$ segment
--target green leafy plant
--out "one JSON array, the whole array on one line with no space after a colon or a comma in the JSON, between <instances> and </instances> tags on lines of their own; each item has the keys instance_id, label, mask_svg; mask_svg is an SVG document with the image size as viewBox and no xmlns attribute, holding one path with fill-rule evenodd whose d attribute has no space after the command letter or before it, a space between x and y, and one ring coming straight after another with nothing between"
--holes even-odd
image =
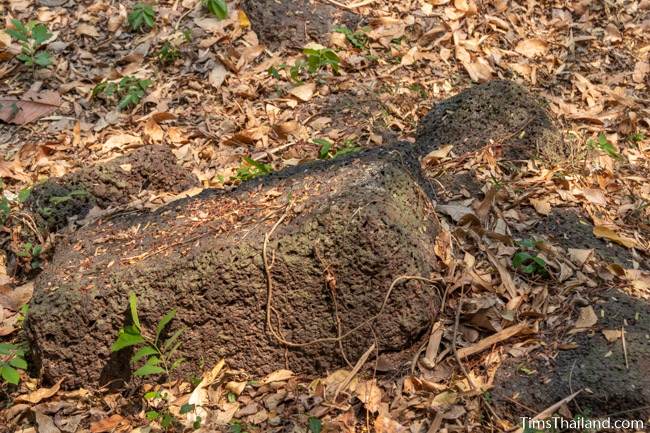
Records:
<instances>
[{"instance_id":1,"label":"green leafy plant","mask_svg":"<svg viewBox=\"0 0 650 433\"><path fill-rule=\"evenodd\" d=\"M146 420L158 422L164 430L175 430L182 429L183 426L179 419L175 417L173 413L169 409L169 400L170 394L158 391L151 391L144 394L144 399L148 410L145 411ZM180 407L179 415L185 415L195 409L195 405L191 404L185 404ZM198 417L193 423L193 429L198 429L201 425L201 418Z\"/></svg>"},{"instance_id":2,"label":"green leafy plant","mask_svg":"<svg viewBox=\"0 0 650 433\"><path fill-rule=\"evenodd\" d=\"M319 154L319 159L333 159L358 152L363 149L360 147L355 145L354 141L350 140L345 140L342 148L336 149L332 148L335 146L330 141L326 139L319 138L313 140L313 143L320 145Z\"/></svg>"},{"instance_id":3,"label":"green leafy plant","mask_svg":"<svg viewBox=\"0 0 650 433\"><path fill-rule=\"evenodd\" d=\"M92 94L93 98L101 96L107 99L117 98L119 101L117 104L117 109L122 110L128 107L137 105L145 95L147 90L151 86L152 81L148 79L139 79L135 77L128 76L123 78L118 82L103 82L94 87Z\"/></svg>"},{"instance_id":4,"label":"green leafy plant","mask_svg":"<svg viewBox=\"0 0 650 433\"><path fill-rule=\"evenodd\" d=\"M154 27L155 23L156 12L151 4L141 3L137 3L127 17L128 22L130 26L133 31L139 31L144 28L148 30Z\"/></svg>"},{"instance_id":5,"label":"green leafy plant","mask_svg":"<svg viewBox=\"0 0 650 433\"><path fill-rule=\"evenodd\" d=\"M355 48L362 49L366 47L368 43L368 38L365 32L361 31L353 31L344 25L335 28L335 32L343 34L346 38Z\"/></svg>"},{"instance_id":6,"label":"green leafy plant","mask_svg":"<svg viewBox=\"0 0 650 433\"><path fill-rule=\"evenodd\" d=\"M322 429L322 422L319 418L311 416L308 420L308 424L309 430L312 433L321 433Z\"/></svg>"},{"instance_id":7,"label":"green leafy plant","mask_svg":"<svg viewBox=\"0 0 650 433\"><path fill-rule=\"evenodd\" d=\"M310 74L314 74L327 67L330 66L335 73L338 73L340 68L340 58L334 51L328 48L317 49L305 48L303 51L306 57L307 66L307 70Z\"/></svg>"},{"instance_id":8,"label":"green leafy plant","mask_svg":"<svg viewBox=\"0 0 650 433\"><path fill-rule=\"evenodd\" d=\"M203 4L208 10L212 15L221 20L222 20L228 17L228 9L227 4L225 0L202 0Z\"/></svg>"},{"instance_id":9,"label":"green leafy plant","mask_svg":"<svg viewBox=\"0 0 650 433\"><path fill-rule=\"evenodd\" d=\"M238 169L234 179L242 181L250 180L259 176L270 174L273 170L271 164L264 163L256 161L249 157L245 157L242 163Z\"/></svg>"},{"instance_id":10,"label":"green leafy plant","mask_svg":"<svg viewBox=\"0 0 650 433\"><path fill-rule=\"evenodd\" d=\"M24 242L21 249L17 254L18 256L27 260L30 264L31 270L33 270L41 268L42 262L39 257L43 251L43 247L39 244L34 245L30 242Z\"/></svg>"},{"instance_id":11,"label":"green leafy plant","mask_svg":"<svg viewBox=\"0 0 650 433\"><path fill-rule=\"evenodd\" d=\"M164 65L168 65L173 63L181 57L181 53L178 47L177 47L169 41L165 41L165 43L161 47L157 54L158 59L160 63Z\"/></svg>"},{"instance_id":12,"label":"green leafy plant","mask_svg":"<svg viewBox=\"0 0 650 433\"><path fill-rule=\"evenodd\" d=\"M133 373L137 376L147 376L161 374L168 376L174 370L180 366L184 360L174 356L181 344L178 338L183 334L184 328L177 329L170 337L163 341L163 332L167 326L174 318L176 314L176 310L171 310L161 318L152 337L144 333L139 318L137 308L137 297L132 291L129 296L129 308L132 324L121 329L115 342L111 348L112 352L117 352L129 347L138 347L131 359L132 363L145 362Z\"/></svg>"},{"instance_id":13,"label":"green leafy plant","mask_svg":"<svg viewBox=\"0 0 650 433\"><path fill-rule=\"evenodd\" d=\"M340 69L340 59L334 51L328 48L305 48L303 52L305 59L298 59L293 65L281 64L276 67L270 67L267 72L272 77L276 79L281 79L280 70L284 70L289 80L299 84L303 82L303 76L308 75L310 76L318 73L326 68L330 67L334 73L338 73Z\"/></svg>"},{"instance_id":14,"label":"green leafy plant","mask_svg":"<svg viewBox=\"0 0 650 433\"><path fill-rule=\"evenodd\" d=\"M628 141L632 143L637 144L646 139L645 133L638 131L637 132L630 134L627 138Z\"/></svg>"},{"instance_id":15,"label":"green leafy plant","mask_svg":"<svg viewBox=\"0 0 650 433\"><path fill-rule=\"evenodd\" d=\"M7 383L17 385L20 381L20 375L19 370L26 370L28 366L25 360L25 349L19 345L7 343L0 343L0 377L4 383Z\"/></svg>"},{"instance_id":16,"label":"green leafy plant","mask_svg":"<svg viewBox=\"0 0 650 433\"><path fill-rule=\"evenodd\" d=\"M587 145L591 148L596 148L606 153L611 157L615 159L620 159L621 155L617 151L613 144L609 141L604 133L600 133L596 140L590 138L587 142Z\"/></svg>"},{"instance_id":17,"label":"green leafy plant","mask_svg":"<svg viewBox=\"0 0 650 433\"><path fill-rule=\"evenodd\" d=\"M44 24L33 21L23 24L20 20L12 19L11 22L14 28L12 29L6 29L6 33L19 42L21 46L21 53L17 55L17 59L23 62L26 66L33 67L46 67L52 64L53 61L51 56L47 51L42 49L45 43L52 35Z\"/></svg>"},{"instance_id":18,"label":"green leafy plant","mask_svg":"<svg viewBox=\"0 0 650 433\"><path fill-rule=\"evenodd\" d=\"M537 275L545 277L549 276L546 262L542 258L538 256L537 242L530 239L519 242L519 251L512 256L512 267L525 274L531 275Z\"/></svg>"}]
</instances>

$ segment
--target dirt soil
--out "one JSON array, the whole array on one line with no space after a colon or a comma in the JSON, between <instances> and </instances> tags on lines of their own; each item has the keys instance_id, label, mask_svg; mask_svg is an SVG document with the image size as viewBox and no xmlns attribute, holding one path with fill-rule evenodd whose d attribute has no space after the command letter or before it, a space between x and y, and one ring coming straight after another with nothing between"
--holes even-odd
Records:
<instances>
[{"instance_id":1,"label":"dirt soil","mask_svg":"<svg viewBox=\"0 0 650 433\"><path fill-rule=\"evenodd\" d=\"M246 13L255 29L260 41L272 48L276 49L282 46L301 49L305 44L311 41L318 41L324 44L328 43L330 32L338 25L344 25L354 30L361 19L355 14L341 10L325 2L313 0L244 0L241 6Z\"/></svg>"},{"instance_id":2,"label":"dirt soil","mask_svg":"<svg viewBox=\"0 0 650 433\"><path fill-rule=\"evenodd\" d=\"M327 343L295 349L282 346L265 329L266 282L262 257L263 238L286 209L289 193L294 201L288 223L280 226L268 248L273 260L274 308L279 312L273 323L289 341L304 342L337 335L337 308L343 334L379 312L391 282L399 275L429 276L436 262L432 249L432 238L437 232L425 184L417 180L417 163L405 148L371 151L349 158L300 167L243 185L231 194L209 190L192 199L177 202L154 213L101 221L82 229L59 245L54 261L37 281L27 327L37 364L46 382L66 378L65 387L101 384L130 376L128 350L111 356L110 347L124 321L124 306L130 290L138 294L145 328L150 328L170 309L176 307L179 315L174 327L187 327L181 352L187 362L178 374L200 374L200 365L210 365L225 357L259 376L289 365L293 371L310 374L321 373L346 365L344 359L356 360L377 338L378 350L392 352L408 348L429 325L438 303L437 287L408 279L394 289L380 318L344 340L341 353L337 344ZM336 281L326 284L328 274Z\"/></svg>"}]
</instances>

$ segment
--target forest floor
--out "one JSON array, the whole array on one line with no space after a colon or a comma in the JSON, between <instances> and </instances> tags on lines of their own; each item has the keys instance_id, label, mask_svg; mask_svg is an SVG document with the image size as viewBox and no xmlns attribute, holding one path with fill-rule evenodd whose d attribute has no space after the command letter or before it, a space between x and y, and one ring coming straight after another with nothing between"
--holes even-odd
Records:
<instances>
[{"instance_id":1,"label":"forest floor","mask_svg":"<svg viewBox=\"0 0 650 433\"><path fill-rule=\"evenodd\" d=\"M19 385L1 385L0 430L23 432L144 432L162 430L191 430L198 414L202 419L201 431L374 432L507 431L520 427L518 415L535 416L548 407L566 417L589 415L571 403L575 391L607 398L621 375L645 383L648 323L650 222L650 1L557 1L391 0L323 2L329 14L287 31L296 16L256 28L260 8L229 1L229 17L218 21L197 0L157 1L153 29L130 30L128 17L136 2L41 0L9 0L0 4L7 28L16 27L10 19L41 21L51 33L40 50L50 52L49 67L31 67L18 60L19 41L0 31L0 37L0 126L0 174L6 204L20 201L21 192L46 178L57 177L153 143L169 147L182 165L197 176L203 188L231 188L252 175L400 140L413 142L418 122L434 104L476 83L498 78L515 80L545 98L563 133L564 147L513 169L498 163L491 149L462 156L449 145L426 157L431 179L437 182L444 229L436 243L436 255L449 266L444 276L452 288L440 315L405 373L380 357L365 371L336 371L323 378L305 378L283 369L264 378L250 377L236 365L207 366L202 382L197 378L117 392L103 389L66 390L44 384L22 371ZM0 257L0 344L21 341L22 305L31 299L31 274L8 275L6 257ZM115 109L124 96L96 86L128 77L151 82L125 109ZM178 195L144 190L132 197L131 207L155 209ZM532 388L552 381L553 373L572 375L575 381L543 396L533 396ZM24 105L27 118L19 118L5 103L29 97L41 102ZM583 373L573 370L580 357L598 356L604 361ZM648 389L637 389L630 404L649 402ZM640 408L615 403L610 413ZM588 389L591 374L605 389ZM309 2L295 1L296 9L312 10ZM584 344L604 348L584 354ZM138 397L149 391L160 392L148 400ZM30 254L47 260L48 251ZM480 232L467 219L479 220ZM522 258L527 266L518 266L514 257ZM347 22L347 31L332 21ZM308 44L314 34L320 45Z\"/></svg>"}]
</instances>

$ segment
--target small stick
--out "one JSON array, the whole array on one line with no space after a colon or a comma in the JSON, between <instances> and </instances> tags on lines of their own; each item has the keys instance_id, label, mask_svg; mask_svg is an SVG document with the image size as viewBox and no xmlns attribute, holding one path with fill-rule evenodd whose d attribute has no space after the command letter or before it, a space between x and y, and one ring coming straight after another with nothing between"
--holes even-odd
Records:
<instances>
[{"instance_id":1,"label":"small stick","mask_svg":"<svg viewBox=\"0 0 650 433\"><path fill-rule=\"evenodd\" d=\"M624 356L625 361L626 369L629 369L628 357L626 345L625 332L624 326L622 326L621 329L622 344L623 348Z\"/></svg>"},{"instance_id":2,"label":"small stick","mask_svg":"<svg viewBox=\"0 0 650 433\"><path fill-rule=\"evenodd\" d=\"M561 406L569 402L579 394L583 390L578 390L578 391L568 396L554 404L550 406L531 419L534 420L542 420L547 418L557 411ZM523 433L524 429L520 427L514 433Z\"/></svg>"},{"instance_id":3,"label":"small stick","mask_svg":"<svg viewBox=\"0 0 650 433\"><path fill-rule=\"evenodd\" d=\"M338 387L334 396L334 400L335 402L340 392L346 389L352 380L358 373L366 362L371 353L375 350L375 342L369 348L359 359L355 365L353 369L345 379Z\"/></svg>"}]
</instances>

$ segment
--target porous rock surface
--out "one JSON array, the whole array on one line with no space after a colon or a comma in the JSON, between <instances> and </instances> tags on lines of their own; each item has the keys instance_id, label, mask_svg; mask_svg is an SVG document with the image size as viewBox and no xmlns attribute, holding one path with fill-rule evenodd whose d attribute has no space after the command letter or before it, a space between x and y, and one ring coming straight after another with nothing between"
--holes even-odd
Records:
<instances>
[{"instance_id":1,"label":"porous rock surface","mask_svg":"<svg viewBox=\"0 0 650 433\"><path fill-rule=\"evenodd\" d=\"M312 0L244 0L241 6L251 21L253 29L263 43L275 49L283 44L289 44L294 48L301 48L311 41L327 44L330 32L338 25L343 24L354 31L359 20L358 15L339 9L324 1Z\"/></svg>"},{"instance_id":2,"label":"porous rock surface","mask_svg":"<svg viewBox=\"0 0 650 433\"><path fill-rule=\"evenodd\" d=\"M178 311L171 330L186 326L180 353L187 360L178 374L200 373L202 367L225 357L231 366L260 375L288 365L295 372L322 372L346 365L336 342L288 350L268 333L265 324L267 285L262 258L263 238L292 202L288 215L271 238L268 249L274 290L273 305L278 312L272 323L287 340L298 343L337 335L336 307L343 334L379 312L391 282L399 275L430 276L436 262L432 248L437 229L425 183L419 177L417 160L403 147L371 151L339 160L303 166L244 185L229 194L211 189L193 198L180 200L155 212L98 221L79 230L58 246L56 257L38 281L27 324L35 360L46 381L65 378L65 386L94 385L129 378L129 349L112 355L109 350L120 328L127 323L128 292L137 293L144 329L155 329L156 322L172 307ZM353 362L374 343L374 331L381 351L397 351L407 347L428 326L436 310L437 293L434 285L411 280L395 286L379 319L343 340L345 354Z\"/></svg>"},{"instance_id":3,"label":"porous rock surface","mask_svg":"<svg viewBox=\"0 0 650 433\"><path fill-rule=\"evenodd\" d=\"M176 158L170 150L164 146L152 145L143 147L107 162L84 168L61 177L51 179L34 187L27 204L33 212L41 216L50 231L57 230L67 225L70 217L82 217L95 205L104 208L114 205L122 205L127 203L143 190L162 191L178 193L198 185L198 179L188 170L177 164Z\"/></svg>"},{"instance_id":4,"label":"porous rock surface","mask_svg":"<svg viewBox=\"0 0 650 433\"><path fill-rule=\"evenodd\" d=\"M562 152L563 148L561 137L543 102L523 87L511 81L495 80L468 89L438 104L421 120L417 132L417 143L423 155L444 145L453 145L453 152L457 155L473 152L492 144L503 159L520 160L534 158L552 153Z\"/></svg>"},{"instance_id":5,"label":"porous rock surface","mask_svg":"<svg viewBox=\"0 0 650 433\"><path fill-rule=\"evenodd\" d=\"M152 329L165 313L174 307L179 312L170 329L186 328L180 353L188 360L177 374L197 373L224 356L231 366L259 375L284 367L306 374L320 374L345 365L345 357L353 362L377 339L380 352L396 352L409 347L427 329L437 310L437 287L413 280L398 284L380 310L392 281L402 275L429 276L437 267L433 246L438 227L432 208L434 192L421 171L419 159L435 147L452 142L458 152L475 150L501 131L541 143L555 131L538 102L515 84L500 81L479 86L437 105L420 127L416 144L399 144L338 159L307 164L245 183L231 192L208 190L197 196L175 202L152 213L131 214L97 221L66 237L58 247L53 261L37 281L26 325L36 365L46 382L65 378L64 387L88 386L130 379L129 349L111 355L110 348L120 328L128 323L128 293L137 293L144 329ZM288 341L300 343L344 334L381 310L381 317L346 338L341 346L331 341L300 348L284 347L266 328L267 280L262 255L265 236L286 211L288 215L273 234L268 249L274 292L273 326ZM496 106L495 101L516 102L515 109ZM337 330L337 310L342 329ZM485 103L480 96L494 99Z\"/></svg>"}]
</instances>

